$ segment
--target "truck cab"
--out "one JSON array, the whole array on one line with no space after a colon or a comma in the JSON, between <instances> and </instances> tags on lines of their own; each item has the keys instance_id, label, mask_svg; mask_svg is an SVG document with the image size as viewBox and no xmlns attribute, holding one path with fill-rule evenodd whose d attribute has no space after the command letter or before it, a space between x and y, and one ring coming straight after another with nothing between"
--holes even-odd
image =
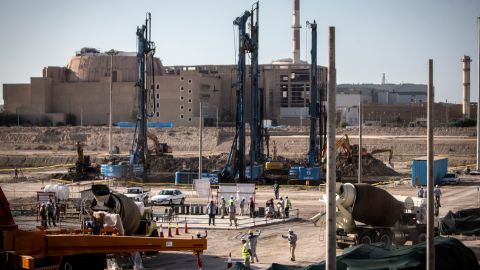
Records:
<instances>
[{"instance_id":1,"label":"truck cab","mask_svg":"<svg viewBox=\"0 0 480 270\"><path fill-rule=\"evenodd\" d=\"M149 193L149 191L142 187L129 187L124 194L126 196L138 202L143 202L146 207L148 203Z\"/></svg>"}]
</instances>

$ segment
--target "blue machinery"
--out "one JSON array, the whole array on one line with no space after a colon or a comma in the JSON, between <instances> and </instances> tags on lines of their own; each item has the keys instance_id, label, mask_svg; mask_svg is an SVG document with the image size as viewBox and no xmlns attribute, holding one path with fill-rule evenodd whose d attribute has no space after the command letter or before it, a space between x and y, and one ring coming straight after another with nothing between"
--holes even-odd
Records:
<instances>
[{"instance_id":1,"label":"blue machinery","mask_svg":"<svg viewBox=\"0 0 480 270\"><path fill-rule=\"evenodd\" d=\"M238 27L239 37L239 45L237 69L236 94L237 99L236 110L236 130L235 135L226 165L220 173L220 177L221 181L234 181L237 176L240 182L246 181L245 173L246 169L245 154L245 119L244 115L245 105L245 87L246 53L250 51L252 55L251 62L252 104L252 113L251 136L252 142L250 148L250 153L251 167L254 167L254 172L263 170L263 166L255 163L259 158L261 124L260 117L258 81L258 1L254 6L251 11L245 11L244 14L236 18L233 23ZM246 24L250 18L251 34L246 33Z\"/></svg>"},{"instance_id":2,"label":"blue machinery","mask_svg":"<svg viewBox=\"0 0 480 270\"><path fill-rule=\"evenodd\" d=\"M311 58L311 84L310 121L310 126L309 145L308 158L306 166L293 166L290 170L289 176L293 179L304 180L310 180L317 181L323 178L321 168L319 165L319 147L317 143L317 120L321 115L322 119L318 120L320 130L323 130L322 121L323 117L321 113L319 115L319 109L323 108L318 106L317 67L317 30L316 32L317 25L315 21L309 25L308 21L306 25L310 26L312 33ZM321 137L319 141L323 141ZM320 104L322 103L320 98ZM323 148L323 145L319 146Z\"/></svg>"},{"instance_id":3,"label":"blue machinery","mask_svg":"<svg viewBox=\"0 0 480 270\"><path fill-rule=\"evenodd\" d=\"M153 56L155 52L155 44L151 40L151 14L147 13L145 24L137 28L136 34L137 38L137 71L138 80L136 84L137 96L137 116L134 139L132 143L132 147L128 164L111 165L105 164L101 166L101 172L104 176L117 178L126 177L138 177L143 178L145 169L147 149L147 117L152 115L146 114L149 108L153 111L152 116L157 111L154 89L154 65ZM150 69L152 76L146 77L146 69Z\"/></svg>"}]
</instances>

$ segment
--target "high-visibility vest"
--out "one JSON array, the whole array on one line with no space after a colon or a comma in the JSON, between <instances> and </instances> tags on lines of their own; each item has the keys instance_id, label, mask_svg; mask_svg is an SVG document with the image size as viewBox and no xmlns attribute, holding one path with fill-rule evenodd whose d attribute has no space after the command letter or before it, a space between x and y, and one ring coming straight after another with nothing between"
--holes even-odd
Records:
<instances>
[{"instance_id":1,"label":"high-visibility vest","mask_svg":"<svg viewBox=\"0 0 480 270\"><path fill-rule=\"evenodd\" d=\"M247 242L243 245L242 250L242 255L245 259L245 257L249 257L250 255L249 250L248 252L249 248L248 242Z\"/></svg>"},{"instance_id":2,"label":"high-visibility vest","mask_svg":"<svg viewBox=\"0 0 480 270\"><path fill-rule=\"evenodd\" d=\"M287 199L286 202L286 207L291 208L292 207L291 203L289 199Z\"/></svg>"}]
</instances>

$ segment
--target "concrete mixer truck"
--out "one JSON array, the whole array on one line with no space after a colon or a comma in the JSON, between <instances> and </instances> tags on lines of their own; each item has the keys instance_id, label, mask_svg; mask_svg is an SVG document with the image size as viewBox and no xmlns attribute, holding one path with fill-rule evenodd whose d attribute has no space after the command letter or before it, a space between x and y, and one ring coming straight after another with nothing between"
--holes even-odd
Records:
<instances>
[{"instance_id":1,"label":"concrete mixer truck","mask_svg":"<svg viewBox=\"0 0 480 270\"><path fill-rule=\"evenodd\" d=\"M404 196L393 196L383 189L366 184L337 183L336 190L337 195L336 200L336 237L337 247L341 248L345 248L351 245L362 244L369 244L375 242L380 242L387 246L392 244L401 245L408 241L412 241L413 244L425 241L426 237L426 226L425 222L426 203L423 199Z\"/></svg>"}]
</instances>

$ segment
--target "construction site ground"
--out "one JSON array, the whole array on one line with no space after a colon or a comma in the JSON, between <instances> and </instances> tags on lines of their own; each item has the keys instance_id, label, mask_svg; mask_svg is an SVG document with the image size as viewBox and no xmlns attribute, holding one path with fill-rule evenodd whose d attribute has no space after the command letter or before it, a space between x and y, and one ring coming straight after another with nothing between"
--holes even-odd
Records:
<instances>
[{"instance_id":1,"label":"construction site ground","mask_svg":"<svg viewBox=\"0 0 480 270\"><path fill-rule=\"evenodd\" d=\"M15 219L22 229L33 229L39 224L34 213L30 210L35 204L36 192L49 183L52 174L65 173L69 164L73 164L76 159L76 142L80 141L84 146L86 155L91 155L93 161L100 161L107 155L108 141L108 128L98 127L26 128L17 128L0 128L0 183L14 210ZM289 195L294 209L298 209L298 217L286 221L278 220L267 224L262 220L256 228L262 231L257 250L260 263L252 264L252 269L267 269L273 262L283 264L306 265L322 261L325 257L325 228L321 226L315 227L308 219L324 209L319 200L324 193L323 187L281 186L280 191L281 196ZM394 176L365 176L364 181L389 182L380 186L393 194L415 196L418 189L411 187L409 182L400 180L410 177L412 158L426 155L426 128L365 128L363 143L367 150L386 148L393 148L395 169L399 174ZM204 265L203 269L225 269L227 258L230 251L234 261L241 261L241 238L248 230L247 226L242 226L238 229L230 228L223 220L214 228L208 228L208 249L203 253ZM462 128L457 129L437 128L435 132L435 153L448 156L450 169L464 169L466 165L475 163L476 141L474 129ZM198 130L194 128L175 128L155 131L161 142L166 142L173 147L173 157L165 157L169 160L179 158L173 165L182 165L182 157L187 167L196 168L195 157L198 153ZM472 176L462 176L460 184L455 186L444 186L440 216L444 216L448 211L480 206L480 177ZM271 131L271 139L276 141L278 155L300 160L305 157L308 141L306 128L286 128ZM143 258L146 269L196 269L196 258L189 252L169 252ZM228 152L233 138L233 129L222 129L206 128L204 135L204 157ZM133 134L132 130L114 128L114 145L118 145L123 155L127 155ZM292 227L299 236L295 262L290 262L287 241L280 236ZM197 230L203 231L206 216L192 216L192 227L188 234L184 234L181 226L181 235L176 237L193 237ZM256 193L257 206L264 206L267 199L273 197L273 190L271 186L259 186ZM187 194L186 204L206 203L206 198L198 198L192 188L183 186L181 189ZM480 259L480 242L473 237L456 236L476 253ZM78 216L71 215L59 224L59 228L80 228ZM337 130L337 137L348 133L352 143L357 143L357 129ZM168 161L155 168L159 172L176 169ZM152 183L152 194L169 185ZM20 168L19 179L13 179L13 170L16 167ZM212 166L222 166L223 159L217 158ZM161 207L154 207L155 214L161 214L165 210ZM386 161L386 154L377 156L378 160ZM74 196L81 188L71 187ZM348 180L357 181L354 176ZM119 187L119 192L123 191L124 187ZM32 169L41 166L45 167Z\"/></svg>"}]
</instances>

